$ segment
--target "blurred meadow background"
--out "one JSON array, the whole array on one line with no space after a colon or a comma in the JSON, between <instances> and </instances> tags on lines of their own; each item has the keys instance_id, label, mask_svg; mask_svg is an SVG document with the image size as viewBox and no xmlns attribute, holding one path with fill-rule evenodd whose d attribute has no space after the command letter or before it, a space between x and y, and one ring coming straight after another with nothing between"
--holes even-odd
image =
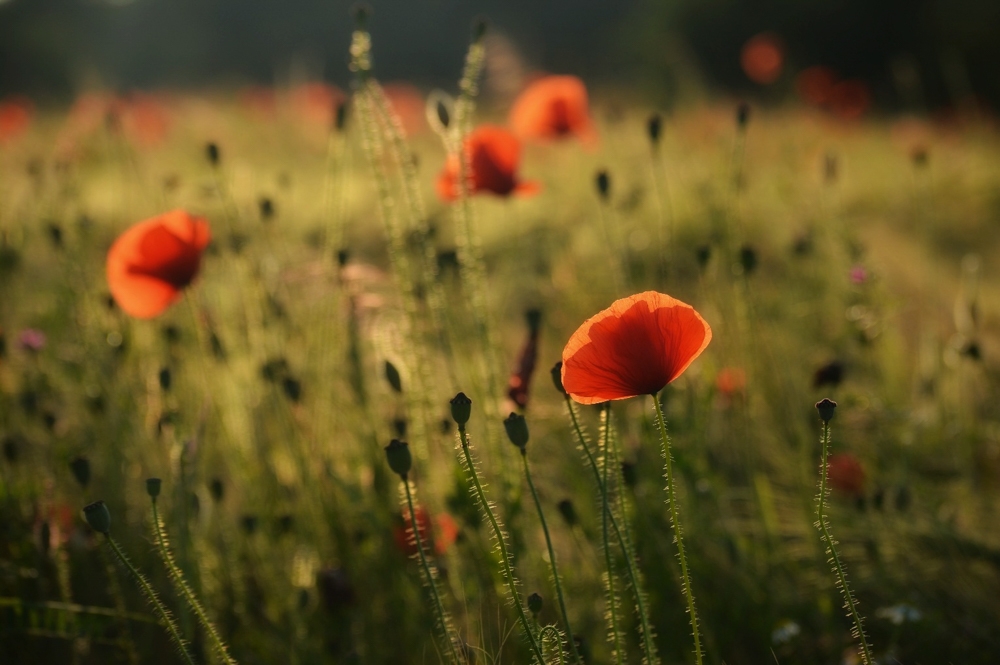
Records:
<instances>
[{"instance_id":1,"label":"blurred meadow background","mask_svg":"<svg viewBox=\"0 0 1000 665\"><path fill-rule=\"evenodd\" d=\"M653 661L639 629L627 559L636 561L658 657L664 663L694 662L650 396L613 402L606 445L607 493L631 545L602 549L603 502L550 371L576 327L618 298L653 289L693 305L714 330L709 348L659 396L666 414L706 663L859 663L850 625L815 524L821 448L815 402L827 396L840 403L831 430L829 517L878 663L996 663L1000 655L1000 407L1000 280L993 269L1000 254L999 9L989 2L578 2L378 2L361 29L348 3L168 2L157 0L0 0L0 663L184 663L137 586L80 512L91 501L107 502L112 534L172 612L196 663L223 662L159 556L145 479L163 479L157 506L178 567L239 663L448 663L411 524L415 521L464 663L531 663L498 561L491 529L472 496L448 402L461 390L473 400L468 429L486 492L502 522L522 595L541 594L537 622L563 627L538 514L502 419L523 413L531 434L527 449L581 660L592 663ZM540 190L442 198L441 172L468 132L484 124L505 126L524 87L547 73L578 76L587 88L592 132L521 138L515 178ZM206 219L212 233L196 279L155 319L129 317L111 295L104 267L113 240L133 224L179 208ZM410 442L414 517L383 449L394 438ZM613 653L605 591L608 561L622 600L616 619L624 640ZM601 409L575 406L592 446L603 436ZM484 37L470 28L479 13L490 19Z\"/></svg>"}]
</instances>

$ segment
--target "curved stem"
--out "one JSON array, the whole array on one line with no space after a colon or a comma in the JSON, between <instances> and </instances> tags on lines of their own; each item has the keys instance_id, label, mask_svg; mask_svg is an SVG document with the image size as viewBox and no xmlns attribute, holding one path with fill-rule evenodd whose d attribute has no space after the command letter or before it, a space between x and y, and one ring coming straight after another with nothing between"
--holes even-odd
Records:
<instances>
[{"instance_id":1,"label":"curved stem","mask_svg":"<svg viewBox=\"0 0 1000 665\"><path fill-rule=\"evenodd\" d=\"M694 644L695 660L697 665L701 665L703 660L700 639L700 635L694 597L691 587L680 522L676 498L669 438L667 434L666 425L662 409L658 397L654 393L653 398L657 419L663 455L665 459L665 475L671 520L678 549L678 556L681 568L683 590L686 597Z\"/></svg>"},{"instance_id":2,"label":"curved stem","mask_svg":"<svg viewBox=\"0 0 1000 665\"><path fill-rule=\"evenodd\" d=\"M818 519L817 525L821 532L822 538L827 543L828 549L841 590L845 598L846 604L855 625L856 637L859 641L859 652L862 659L863 665L873 665L874 661L863 627L863 621L848 583L846 571L835 546L836 542L831 535L825 512L825 499L828 492L827 482L828 476L828 452L830 440L829 422L823 421L822 446L821 477L817 511Z\"/></svg>"},{"instance_id":3,"label":"curved stem","mask_svg":"<svg viewBox=\"0 0 1000 665\"><path fill-rule=\"evenodd\" d=\"M106 539L120 562L124 565L138 583L140 589L152 606L169 634L176 647L188 665L194 665L194 661L186 646L186 642L180 632L165 606L164 606L147 580L130 561L116 541L107 534L105 534Z\"/></svg>"},{"instance_id":4,"label":"curved stem","mask_svg":"<svg viewBox=\"0 0 1000 665\"><path fill-rule=\"evenodd\" d=\"M636 601L636 609L639 616L645 652L647 659L652 664L658 662L653 636L645 604L645 598L642 592L637 567L637 563L634 559L633 552L613 511L608 509L608 516L610 523L621 548L625 554L626 571L633 589ZM603 506L608 506L607 490L601 476L597 461L580 426L575 408L569 396L565 395L565 400L578 441L586 456L595 478L600 494Z\"/></svg>"},{"instance_id":5,"label":"curved stem","mask_svg":"<svg viewBox=\"0 0 1000 665\"><path fill-rule=\"evenodd\" d=\"M547 625L539 631L540 638L544 642L547 635L552 635L551 639L554 639L557 645L557 652L559 660L559 665L564 665L563 652L561 647L562 637L558 629L551 625Z\"/></svg>"},{"instance_id":6,"label":"curved stem","mask_svg":"<svg viewBox=\"0 0 1000 665\"><path fill-rule=\"evenodd\" d=\"M525 449L522 449L522 459L525 475L537 510L547 546L554 585L566 633L567 642L574 661L578 663L582 663L581 659L577 650L569 619L557 566L556 559L549 532L540 501L531 476Z\"/></svg>"},{"instance_id":7,"label":"curved stem","mask_svg":"<svg viewBox=\"0 0 1000 665\"><path fill-rule=\"evenodd\" d=\"M462 662L457 651L455 641L449 633L449 625L436 583L436 578L427 559L416 518L409 481L404 478L403 482L405 490L410 519L411 528L416 542L423 571L428 583L434 603L438 621L443 635L448 643L452 658L452 662L458 664Z\"/></svg>"},{"instance_id":8,"label":"curved stem","mask_svg":"<svg viewBox=\"0 0 1000 665\"><path fill-rule=\"evenodd\" d=\"M200 624L209 636L213 647L220 659L227 665L236 665L237 661L230 656L227 647L215 627L210 620L206 611L186 581L181 570L174 559L167 543L162 524L159 518L156 498L151 497L154 529L156 534L158 551L168 570L169 575L176 588L194 612Z\"/></svg>"},{"instance_id":9,"label":"curved stem","mask_svg":"<svg viewBox=\"0 0 1000 665\"><path fill-rule=\"evenodd\" d=\"M545 665L544 656L527 619L521 597L518 591L503 531L487 500L472 459L469 447L467 431L464 425L459 425L459 432L461 444L470 477L474 485L478 501L491 525L498 545L501 563L510 594L517 610L520 624L532 650L534 657L539 665Z\"/></svg>"}]
</instances>

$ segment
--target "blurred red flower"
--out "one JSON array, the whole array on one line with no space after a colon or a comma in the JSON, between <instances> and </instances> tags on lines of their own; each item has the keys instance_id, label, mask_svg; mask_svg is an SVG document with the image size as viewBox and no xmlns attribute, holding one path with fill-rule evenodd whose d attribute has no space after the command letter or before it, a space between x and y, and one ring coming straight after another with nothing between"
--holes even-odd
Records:
<instances>
[{"instance_id":1,"label":"blurred red flower","mask_svg":"<svg viewBox=\"0 0 1000 665\"><path fill-rule=\"evenodd\" d=\"M831 69L824 66L812 66L800 72L796 77L795 86L797 93L804 103L818 107L828 107L833 101L833 90L837 82L837 74Z\"/></svg>"},{"instance_id":2,"label":"blurred red flower","mask_svg":"<svg viewBox=\"0 0 1000 665\"><path fill-rule=\"evenodd\" d=\"M846 496L853 498L863 497L866 480L866 474L859 460L850 453L836 453L830 455L828 459L828 476L830 487L834 490Z\"/></svg>"},{"instance_id":3,"label":"blurred red flower","mask_svg":"<svg viewBox=\"0 0 1000 665\"><path fill-rule=\"evenodd\" d=\"M137 94L133 93L123 100L117 100L112 108L117 114L126 135L134 144L143 147L154 147L162 143L169 133L171 121L167 110L157 97L147 94Z\"/></svg>"},{"instance_id":4,"label":"blurred red flower","mask_svg":"<svg viewBox=\"0 0 1000 665\"><path fill-rule=\"evenodd\" d=\"M523 409L527 406L529 389L534 370L536 366L540 325L540 313L536 310L531 310L527 316L529 328L528 337L519 355L517 366L509 379L508 386L508 396L518 407Z\"/></svg>"},{"instance_id":5,"label":"blurred red flower","mask_svg":"<svg viewBox=\"0 0 1000 665\"><path fill-rule=\"evenodd\" d=\"M139 318L152 318L162 313L178 298L183 290L196 276L200 267L201 254L210 241L210 231L207 222L182 210L175 210L133 225L117 238L107 254L106 271L110 291L116 302L127 314Z\"/></svg>"},{"instance_id":6,"label":"blurred red flower","mask_svg":"<svg viewBox=\"0 0 1000 665\"><path fill-rule=\"evenodd\" d=\"M783 68L784 48L780 39L774 33L764 32L751 37L743 46L740 56L740 64L745 74L756 83L764 85L774 83L780 76Z\"/></svg>"},{"instance_id":7,"label":"blurred red flower","mask_svg":"<svg viewBox=\"0 0 1000 665\"><path fill-rule=\"evenodd\" d=\"M584 322L571 337L563 351L562 381L564 389L576 401L586 405L656 393L683 373L708 345L712 337L711 329L705 320L689 305L664 294L649 291L615 301L611 306Z\"/></svg>"},{"instance_id":8,"label":"blurred red flower","mask_svg":"<svg viewBox=\"0 0 1000 665\"><path fill-rule=\"evenodd\" d=\"M429 514L423 506L417 506L415 510L415 516L420 537L425 549L425 553L433 552L438 555L443 555L457 539L459 528L454 519L448 513L442 513L435 517L433 526ZM408 511L404 510L401 521L394 529L393 533L395 544L400 551L408 556L418 555L418 548L413 535L412 527Z\"/></svg>"},{"instance_id":9,"label":"blurred red flower","mask_svg":"<svg viewBox=\"0 0 1000 665\"><path fill-rule=\"evenodd\" d=\"M471 132L466 138L464 145L470 169L469 176L469 193L489 192L503 197L512 194L529 195L537 193L541 186L535 182L519 180L516 173L520 159L521 145L517 138L504 128L491 125L483 125ZM460 171L459 154L449 154L437 182L437 191L440 198L446 201L456 200L459 196L458 180Z\"/></svg>"},{"instance_id":10,"label":"blurred red flower","mask_svg":"<svg viewBox=\"0 0 1000 665\"><path fill-rule=\"evenodd\" d=\"M871 103L871 94L867 84L859 80L845 80L836 84L831 91L831 107L834 114L845 120L856 120L863 116L867 111Z\"/></svg>"},{"instance_id":11,"label":"blurred red flower","mask_svg":"<svg viewBox=\"0 0 1000 665\"><path fill-rule=\"evenodd\" d=\"M727 367L720 370L716 376L716 389L722 395L729 398L735 397L744 394L746 387L746 376L745 371L739 368Z\"/></svg>"},{"instance_id":12,"label":"blurred red flower","mask_svg":"<svg viewBox=\"0 0 1000 665\"><path fill-rule=\"evenodd\" d=\"M28 97L16 96L0 100L0 141L13 140L26 132L32 121L34 114L34 105Z\"/></svg>"},{"instance_id":13,"label":"blurred red flower","mask_svg":"<svg viewBox=\"0 0 1000 665\"><path fill-rule=\"evenodd\" d=\"M510 113L509 123L514 133L523 140L548 140L574 136L586 143L592 144L598 139L590 116L587 90L582 80L574 76L546 76L533 81L516 99Z\"/></svg>"}]
</instances>

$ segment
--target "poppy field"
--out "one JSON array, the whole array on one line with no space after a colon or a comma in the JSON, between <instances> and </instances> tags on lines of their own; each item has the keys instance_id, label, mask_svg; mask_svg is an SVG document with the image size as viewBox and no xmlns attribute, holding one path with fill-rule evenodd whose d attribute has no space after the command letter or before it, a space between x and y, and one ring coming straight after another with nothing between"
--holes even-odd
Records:
<instances>
[{"instance_id":1,"label":"poppy field","mask_svg":"<svg viewBox=\"0 0 1000 665\"><path fill-rule=\"evenodd\" d=\"M86 93L68 107L44 107L24 98L0 98L0 663L25 663L440 663L994 664L1000 651L1000 410L997 406L1000 282L991 269L1000 249L1000 142L995 119L971 108L940 117L879 113L857 81L839 81L820 66L805 68L786 98L685 100L665 111L627 90L592 86L569 74L536 77L509 99L480 94L491 41L478 26L449 92L378 81L378 42L360 14L350 47L350 90L319 82L202 92ZM781 56L765 35L748 43L741 66L761 86L779 79Z\"/></svg>"}]
</instances>

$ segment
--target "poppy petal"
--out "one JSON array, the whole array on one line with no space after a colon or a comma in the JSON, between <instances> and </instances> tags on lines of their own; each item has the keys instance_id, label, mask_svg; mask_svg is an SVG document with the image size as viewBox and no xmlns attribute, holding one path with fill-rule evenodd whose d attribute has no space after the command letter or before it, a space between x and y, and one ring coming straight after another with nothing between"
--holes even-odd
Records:
<instances>
[{"instance_id":1,"label":"poppy petal","mask_svg":"<svg viewBox=\"0 0 1000 665\"><path fill-rule=\"evenodd\" d=\"M711 328L691 306L664 294L649 291L616 301L607 309L590 318L572 335L563 352L562 380L565 389L578 403L591 404L655 393L677 378L707 346L711 339Z\"/></svg>"}]
</instances>

